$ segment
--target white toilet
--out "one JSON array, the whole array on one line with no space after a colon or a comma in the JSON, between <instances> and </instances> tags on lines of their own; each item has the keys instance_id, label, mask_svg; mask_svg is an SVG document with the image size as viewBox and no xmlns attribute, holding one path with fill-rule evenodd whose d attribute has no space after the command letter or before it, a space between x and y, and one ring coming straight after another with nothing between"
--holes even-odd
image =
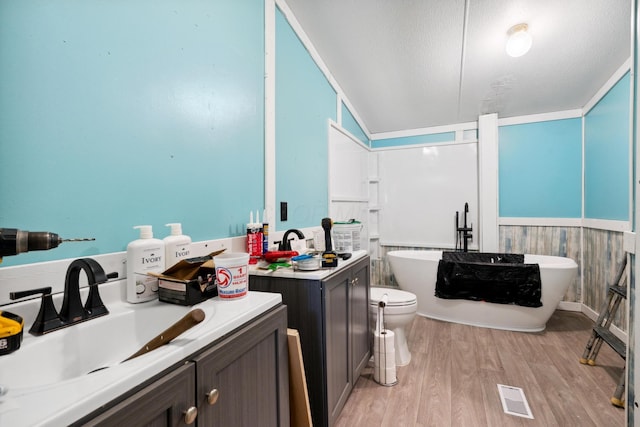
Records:
<instances>
[{"instance_id":1,"label":"white toilet","mask_svg":"<svg viewBox=\"0 0 640 427\"><path fill-rule=\"evenodd\" d=\"M370 287L370 300L369 309L372 331L374 331L378 312L379 303L385 294L387 294L387 303L384 309L384 318L385 328L393 331L395 336L394 347L395 345L395 352L396 366L404 366L410 363L411 357L406 340L405 327L412 321L416 314L417 308L417 301L416 296L412 293L395 288L381 287Z\"/></svg>"}]
</instances>

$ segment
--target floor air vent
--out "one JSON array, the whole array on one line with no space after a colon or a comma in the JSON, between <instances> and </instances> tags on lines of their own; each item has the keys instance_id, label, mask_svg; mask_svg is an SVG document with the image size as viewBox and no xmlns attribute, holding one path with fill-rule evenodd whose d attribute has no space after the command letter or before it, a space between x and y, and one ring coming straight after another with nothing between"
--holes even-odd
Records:
<instances>
[{"instance_id":1,"label":"floor air vent","mask_svg":"<svg viewBox=\"0 0 640 427\"><path fill-rule=\"evenodd\" d=\"M511 415L532 419L534 418L531 413L531 411L526 398L522 389L517 387L516 387L499 384L497 385L499 392L504 412Z\"/></svg>"}]
</instances>

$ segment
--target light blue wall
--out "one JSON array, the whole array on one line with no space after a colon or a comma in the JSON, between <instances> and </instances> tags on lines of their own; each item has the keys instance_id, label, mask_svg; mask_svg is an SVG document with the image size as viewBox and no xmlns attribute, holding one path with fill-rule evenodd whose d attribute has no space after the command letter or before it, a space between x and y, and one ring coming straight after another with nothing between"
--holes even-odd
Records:
<instances>
[{"instance_id":1,"label":"light blue wall","mask_svg":"<svg viewBox=\"0 0 640 427\"><path fill-rule=\"evenodd\" d=\"M112 1L84 0L5 0L0 3L0 223L0 227L54 231L65 237L94 236L95 243L63 244L59 249L4 258L3 266L124 250L128 242L138 237L132 226L152 223L157 237L167 236L166 222L183 222L184 232L199 240L241 235L250 210L263 209L264 197L264 1L144 0ZM298 143L316 144L298 135ZM310 180L326 182L326 174ZM317 130L307 129L314 137Z\"/></svg>"},{"instance_id":2,"label":"light blue wall","mask_svg":"<svg viewBox=\"0 0 640 427\"><path fill-rule=\"evenodd\" d=\"M370 141L372 148L381 148L402 146L444 142L450 142L455 140L455 132L448 132L444 133L405 137L391 138L375 140Z\"/></svg>"},{"instance_id":3,"label":"light blue wall","mask_svg":"<svg viewBox=\"0 0 640 427\"><path fill-rule=\"evenodd\" d=\"M630 77L628 72L588 113L585 117L585 218L629 221L629 194L630 172L629 168L630 160L629 140L630 124Z\"/></svg>"},{"instance_id":4,"label":"light blue wall","mask_svg":"<svg viewBox=\"0 0 640 427\"><path fill-rule=\"evenodd\" d=\"M3 266L124 250L127 243L137 237L131 226L152 223L157 238L167 235L166 222L180 221L194 240L242 235L249 211L264 207L264 2L260 0L215 1L193 0L132 0L125 2L54 0L7 0L0 2L0 192L0 227L55 231L65 237L95 236L95 243L66 244L55 250L5 258ZM276 17L276 202L289 201L289 222L275 222L278 229L313 226L328 213L328 119L336 120L336 94L278 10ZM500 216L580 217L576 182L576 124L544 123L501 128ZM628 164L628 151L623 147L628 131L628 75L587 116L587 217L628 219L628 171L618 164ZM373 148L453 141L454 132L371 141ZM343 104L343 126L365 142L367 137ZM544 202L534 204L521 195L520 187L544 196ZM594 161L605 159L607 167Z\"/></svg>"},{"instance_id":5,"label":"light blue wall","mask_svg":"<svg viewBox=\"0 0 640 427\"><path fill-rule=\"evenodd\" d=\"M328 119L336 120L336 93L300 41L280 11L278 9L276 20L276 196L277 230L299 228L320 225L321 219L328 214ZM280 221L280 204L283 200L288 203L288 220L284 222Z\"/></svg>"},{"instance_id":6,"label":"light blue wall","mask_svg":"<svg viewBox=\"0 0 640 427\"><path fill-rule=\"evenodd\" d=\"M342 124L341 122L342 127L348 131L366 145L369 146L370 142L367 136L355 119L348 107L343 103L341 104Z\"/></svg>"},{"instance_id":7,"label":"light blue wall","mask_svg":"<svg viewBox=\"0 0 640 427\"><path fill-rule=\"evenodd\" d=\"M499 216L504 217L558 218L580 218L582 190L581 118L570 119L506 126L499 126Z\"/></svg>"}]
</instances>

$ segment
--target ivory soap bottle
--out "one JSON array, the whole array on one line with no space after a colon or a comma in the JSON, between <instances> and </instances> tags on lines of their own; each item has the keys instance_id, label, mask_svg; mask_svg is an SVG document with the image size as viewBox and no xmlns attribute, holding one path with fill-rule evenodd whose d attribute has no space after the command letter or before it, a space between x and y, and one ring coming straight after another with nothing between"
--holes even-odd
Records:
<instances>
[{"instance_id":1,"label":"ivory soap bottle","mask_svg":"<svg viewBox=\"0 0 640 427\"><path fill-rule=\"evenodd\" d=\"M182 234L182 228L180 223L170 223L165 226L171 227L171 234L163 239L165 246L165 264L168 269L181 260L190 257L190 250L192 241L190 237Z\"/></svg>"},{"instance_id":2,"label":"ivory soap bottle","mask_svg":"<svg viewBox=\"0 0 640 427\"><path fill-rule=\"evenodd\" d=\"M146 274L150 272L157 273L162 273L165 269L165 264L164 260L165 252L164 243L162 240L153 238L152 226L148 225L136 226L133 229L140 229L140 238L129 243L127 247L127 301L131 303L138 303L152 300L158 298L158 278Z\"/></svg>"}]
</instances>

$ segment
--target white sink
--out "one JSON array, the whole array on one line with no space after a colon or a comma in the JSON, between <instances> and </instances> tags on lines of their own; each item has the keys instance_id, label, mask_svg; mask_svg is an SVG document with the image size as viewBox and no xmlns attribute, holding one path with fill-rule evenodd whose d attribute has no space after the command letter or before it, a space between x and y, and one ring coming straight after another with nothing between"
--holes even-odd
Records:
<instances>
[{"instance_id":1,"label":"white sink","mask_svg":"<svg viewBox=\"0 0 640 427\"><path fill-rule=\"evenodd\" d=\"M13 353L0 357L0 385L8 390L16 391L37 388L52 384L58 384L88 375L94 370L116 366L134 353L153 338L189 312L193 308L153 301L141 304L131 304L120 302L108 305L110 311L108 315L97 318L37 337L30 335L27 330L32 326L26 323L21 348ZM202 305L206 319L172 341L172 345L177 345L189 339L213 317L215 310L215 305Z\"/></svg>"}]
</instances>

